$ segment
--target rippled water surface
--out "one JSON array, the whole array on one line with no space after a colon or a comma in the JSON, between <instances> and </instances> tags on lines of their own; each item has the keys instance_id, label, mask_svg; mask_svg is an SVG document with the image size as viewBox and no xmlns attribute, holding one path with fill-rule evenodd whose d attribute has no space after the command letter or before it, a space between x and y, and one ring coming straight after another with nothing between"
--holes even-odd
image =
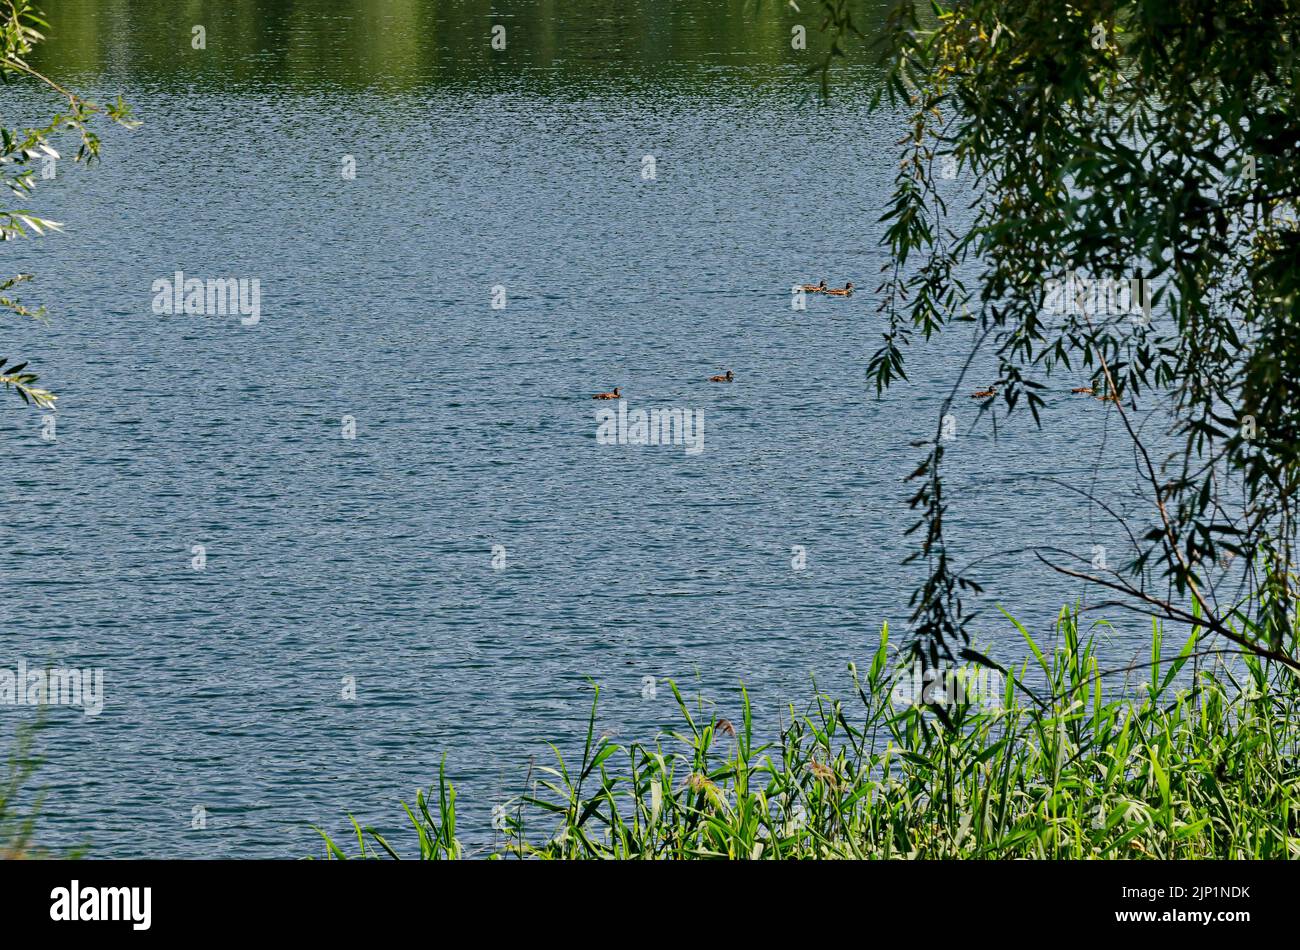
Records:
<instances>
[{"instance_id":1,"label":"rippled water surface","mask_svg":"<svg viewBox=\"0 0 1300 950\"><path fill-rule=\"evenodd\" d=\"M393 831L402 799L433 780L443 755L460 792L462 834L475 848L490 844L490 806L519 791L530 760L580 743L595 682L601 685L600 730L648 737L677 715L665 678L734 717L743 682L764 731L817 684L846 694L845 664L868 657L886 620L903 636L911 584L906 483L967 350L961 332L917 351L909 382L877 401L864 372L879 339L880 219L893 178L898 119L866 111L871 69L849 68L830 106L819 107L789 40L794 11L745 3L630 4L617 15L592 2L544 16L543 4L199 4L182 18L169 3L61 2L40 65L92 93L125 95L145 125L105 134L104 163L88 172L65 162L32 202L67 234L4 250L5 273L34 272L25 299L50 306L49 324L6 323L7 344L61 394L56 442L41 439L42 416L8 399L0 419L7 477L0 567L7 612L0 665L51 660L105 669L106 706L98 717L52 708L41 741L48 845L90 842L94 856L296 856L320 851L311 823L342 832L347 812ZM1098 462L1118 433L1105 405L1053 394L1041 431L1018 419L994 432L962 394L951 452L955 549L991 591L979 636L1006 660L1025 651L992 604L1002 603L1039 629L1078 593L1014 550L1047 541L1085 554L1110 536L1083 500L1044 476L1123 485L1129 466ZM704 413L704 449L597 444L594 393L619 385L630 408L680 407ZM259 279L262 320L154 314L152 283L175 273ZM823 278L863 289L848 301L811 297L805 312L791 311L790 283ZM1144 630L1120 629L1109 649L1126 662ZM11 109L53 108L29 90L8 90ZM509 47L494 58L488 30L505 23ZM190 48L191 24L205 23L208 50ZM31 711L3 708L4 735ZM192 570L193 545L206 548L206 569ZM731 368L735 384L705 381Z\"/></svg>"}]
</instances>

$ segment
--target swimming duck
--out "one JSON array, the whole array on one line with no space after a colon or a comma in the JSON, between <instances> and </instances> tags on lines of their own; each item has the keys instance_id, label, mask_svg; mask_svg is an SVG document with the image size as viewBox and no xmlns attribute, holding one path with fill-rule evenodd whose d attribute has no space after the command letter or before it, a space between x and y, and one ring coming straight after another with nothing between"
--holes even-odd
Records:
<instances>
[{"instance_id":1,"label":"swimming duck","mask_svg":"<svg viewBox=\"0 0 1300 950\"><path fill-rule=\"evenodd\" d=\"M1091 387L1084 386L1082 387L1076 387L1071 390L1072 393L1077 394L1093 395L1095 390Z\"/></svg>"},{"instance_id":2,"label":"swimming duck","mask_svg":"<svg viewBox=\"0 0 1300 950\"><path fill-rule=\"evenodd\" d=\"M845 287L841 288L830 288L825 290L824 292L829 295L846 297L852 295L854 286L851 281L846 283Z\"/></svg>"},{"instance_id":3,"label":"swimming duck","mask_svg":"<svg viewBox=\"0 0 1300 950\"><path fill-rule=\"evenodd\" d=\"M815 285L807 284L802 285L801 289L806 292L816 293L819 292L827 292L828 288L825 279L822 279L819 284Z\"/></svg>"},{"instance_id":4,"label":"swimming duck","mask_svg":"<svg viewBox=\"0 0 1300 950\"><path fill-rule=\"evenodd\" d=\"M620 388L616 386L612 392L594 394L592 398L598 400L613 400L621 398Z\"/></svg>"},{"instance_id":5,"label":"swimming duck","mask_svg":"<svg viewBox=\"0 0 1300 950\"><path fill-rule=\"evenodd\" d=\"M971 398L978 399L983 399L995 397L997 393L995 388L988 388L990 389L980 390L971 394Z\"/></svg>"},{"instance_id":6,"label":"swimming duck","mask_svg":"<svg viewBox=\"0 0 1300 950\"><path fill-rule=\"evenodd\" d=\"M709 382L728 383L734 381L734 373L729 369L724 375L716 375L709 378Z\"/></svg>"}]
</instances>

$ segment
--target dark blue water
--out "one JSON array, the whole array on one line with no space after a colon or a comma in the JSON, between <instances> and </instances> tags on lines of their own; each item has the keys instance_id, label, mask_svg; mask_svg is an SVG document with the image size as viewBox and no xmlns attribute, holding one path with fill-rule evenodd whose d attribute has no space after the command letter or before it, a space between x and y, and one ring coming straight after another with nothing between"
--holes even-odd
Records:
<instances>
[{"instance_id":1,"label":"dark blue water","mask_svg":"<svg viewBox=\"0 0 1300 950\"><path fill-rule=\"evenodd\" d=\"M917 351L911 381L878 401L864 374L879 337L880 218L893 177L897 120L865 111L866 72L829 107L817 108L796 65L738 63L640 74L556 89L543 69L487 83L407 89L276 85L273 77L213 86L107 69L80 78L131 100L145 126L105 135L105 164L89 171L66 164L39 190L39 210L66 225L67 234L3 250L6 272L35 272L27 300L50 305L49 324L7 322L5 351L29 359L60 397L55 442L41 439L42 415L7 397L0 432L7 467L0 569L8 621L0 635L0 665L51 660L105 669L106 706L98 717L53 707L40 743L49 798L41 842L54 847L88 840L95 856L294 856L320 852L312 823L343 833L348 812L393 832L404 800L434 779L442 756L460 793L462 838L474 848L490 843L490 807L521 790L530 757L548 765L550 740L577 754L596 682L601 686L599 730L645 739L677 718L667 679L734 718L743 682L765 732L818 685L847 696L845 664L869 659L885 622L904 637L911 584L906 483L967 350L961 333ZM1025 647L992 605L1002 603L1042 633L1059 606L1081 594L1014 549L1048 541L1084 554L1124 536L1047 475L1122 489L1132 472L1124 457L1093 468L1117 437L1112 409L1054 393L1041 431L1018 419L994 435L963 394L950 453L955 551L991 589L980 641L1002 659L1019 660ZM597 444L594 393L619 385L631 408L679 407L704 413L704 449ZM174 274L259 279L262 320L152 313L153 281ZM822 278L863 288L847 301L810 297L806 312L791 311L790 284ZM1147 634L1139 622L1114 634L1113 657L1125 661ZM191 569L192 545L206 546L206 569ZM5 733L31 711L5 709ZM645 155L656 158L656 180L641 177ZM643 677L659 682L655 699L642 699ZM806 569L792 568L793 547L806 548ZM342 177L344 155L356 158L356 179ZM505 546L505 569L493 569L493 545ZM490 306L495 285L506 289L505 309ZM705 381L731 368L735 384Z\"/></svg>"}]
</instances>

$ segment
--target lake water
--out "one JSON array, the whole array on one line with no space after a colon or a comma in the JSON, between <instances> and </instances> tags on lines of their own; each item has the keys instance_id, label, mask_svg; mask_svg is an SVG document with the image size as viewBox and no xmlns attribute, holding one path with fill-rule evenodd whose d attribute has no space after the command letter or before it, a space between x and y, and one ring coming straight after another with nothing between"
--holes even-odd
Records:
<instances>
[{"instance_id":1,"label":"lake water","mask_svg":"<svg viewBox=\"0 0 1300 950\"><path fill-rule=\"evenodd\" d=\"M916 352L910 381L878 401L864 374L879 340L880 218L891 186L899 119L866 111L872 69L846 68L827 107L802 73L812 53L789 50L794 10L745 2L629 3L610 15L603 4L448 3L200 4L183 19L170 3L60 2L40 65L85 92L124 95L145 125L105 134L104 163L89 171L64 162L29 205L66 225L67 234L4 248L5 273L35 273L24 299L50 307L49 324L6 322L6 355L24 357L60 395L55 442L42 438L43 414L7 397L0 432L7 468L0 570L9 623L0 632L0 666L48 661L104 668L104 712L51 708L42 738L46 846L88 842L95 857L280 857L320 853L312 823L343 833L348 811L406 843L397 802L435 779L442 756L459 793L461 835L475 849L491 843L490 807L521 790L529 759L579 751L595 681L602 688L599 729L646 738L677 720L667 679L734 719L743 682L764 732L817 685L847 696L845 664L871 656L885 620L903 637L911 586L906 483L967 350L961 332ZM1042 633L1059 606L1082 595L1016 549L1047 542L1082 553L1124 539L1081 499L1047 476L1121 491L1131 478L1112 409L1061 390L1038 429L1018 418L995 434L962 394L950 453L954 549L991 591L978 638L1004 662L1026 652L992 605L1000 602ZM598 444L595 393L619 386L630 409L679 408L703 413L704 448ZM185 276L258 279L261 319L153 313L155 280ZM792 310L790 284L824 278L862 292ZM1137 621L1114 634L1109 655L1125 663L1148 634ZM55 104L10 86L6 118ZM3 737L31 710L2 708ZM507 50L489 47L495 23L507 26ZM207 50L191 49L192 25L205 25ZM803 14L817 49L817 17ZM730 368L734 384L706 382Z\"/></svg>"}]
</instances>

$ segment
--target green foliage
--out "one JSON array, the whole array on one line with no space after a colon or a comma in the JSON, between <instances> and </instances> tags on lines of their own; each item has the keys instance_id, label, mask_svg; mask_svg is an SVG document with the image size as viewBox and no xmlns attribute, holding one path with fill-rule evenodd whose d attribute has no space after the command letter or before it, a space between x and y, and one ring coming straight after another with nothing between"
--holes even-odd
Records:
<instances>
[{"instance_id":1,"label":"green foliage","mask_svg":"<svg viewBox=\"0 0 1300 950\"><path fill-rule=\"evenodd\" d=\"M77 858L85 854L85 847L80 847L66 853L53 853L35 845L36 827L44 802L44 794L39 792L27 797L33 776L42 761L35 753L35 737L44 723L42 718L33 723L19 725L6 763L5 774L0 781L0 860L11 860L35 858Z\"/></svg>"},{"instance_id":2,"label":"green foliage","mask_svg":"<svg viewBox=\"0 0 1300 950\"><path fill-rule=\"evenodd\" d=\"M15 859L28 856L31 850L37 816L41 803L39 799L26 811L19 807L19 798L39 764L38 760L33 754L33 730L21 730L15 738L13 747L8 759L5 779L0 789L0 859Z\"/></svg>"},{"instance_id":3,"label":"green foliage","mask_svg":"<svg viewBox=\"0 0 1300 950\"><path fill-rule=\"evenodd\" d=\"M959 858L1300 858L1300 701L1294 677L1245 651L1232 666L1215 650L1217 670L1191 669L1202 657L1203 630L1195 630L1176 657L1160 658L1160 627L1153 624L1153 663L1130 693L1107 700L1092 640L1082 640L1076 613L1062 612L1054 648L1043 648L1024 632L1036 666L1009 677L1001 708L957 707L949 729L920 707L891 704L887 630L866 674L851 670L855 698L847 703L819 694L801 715L792 710L775 743L756 746L749 697L743 693L739 724L695 714L674 688L683 726L651 742L623 745L595 736L596 700L579 759L570 765L557 748L555 765L507 823L505 842L492 856L552 859ZM435 823L423 808L415 822L423 858L454 856L454 794L440 774L441 819ZM372 828L357 828L358 857L397 856ZM343 849L325 836L330 857L344 857Z\"/></svg>"},{"instance_id":4,"label":"green foliage","mask_svg":"<svg viewBox=\"0 0 1300 950\"><path fill-rule=\"evenodd\" d=\"M818 77L822 99L829 99L831 88L830 82L831 70L836 61L847 56L850 42L854 40L866 40L866 36L859 27L854 17L852 0L804 0L805 4L822 15L821 30L828 38L828 46L805 71L805 75ZM798 0L788 0L790 8L797 13L802 12Z\"/></svg>"},{"instance_id":5,"label":"green foliage","mask_svg":"<svg viewBox=\"0 0 1300 950\"><path fill-rule=\"evenodd\" d=\"M42 127L19 129L0 127L0 182L15 198L25 201L36 190L36 163L57 160L60 156L49 140L58 131L75 135L78 143L74 161L90 163L98 158L100 142L91 125L98 116L131 128L136 124L121 99L103 106L82 98L32 68L27 61L36 44L44 38L40 30L49 27L28 0L0 0L0 83L7 85L17 79L33 80L55 94L64 104ZM0 242L62 230L60 224L26 210L0 209ZM27 363L5 369L0 360L0 381L6 389L14 389L24 402L42 408L53 408L57 395L33 385L39 378L36 374L23 371ZM43 309L31 310L5 293L19 282L30 279L30 275L18 275L0 283L0 310L24 317L43 317Z\"/></svg>"},{"instance_id":6,"label":"green foliage","mask_svg":"<svg viewBox=\"0 0 1300 950\"><path fill-rule=\"evenodd\" d=\"M445 778L445 756L439 770L438 801L438 815L436 819L430 814L427 801L422 791L417 791L415 812L403 802L403 810L416 832L420 848L419 857L424 860L455 859L462 856L461 847L455 836L455 791ZM375 858L385 856L398 859L399 855L373 827L361 825L349 816L357 840L358 858ZM325 842L328 857L332 859L347 859L348 855L321 828L314 828Z\"/></svg>"},{"instance_id":7,"label":"green foliage","mask_svg":"<svg viewBox=\"0 0 1300 950\"><path fill-rule=\"evenodd\" d=\"M879 100L908 114L892 201L882 218L891 259L879 290L886 329L870 370L879 391L906 379L906 350L913 341L974 323L977 353L996 367L996 387L1004 413L1027 410L1037 422L1049 378L1083 374L1110 399L1133 445L1136 467L1151 506L1142 522L1122 525L1135 539L1132 560L1104 578L1051 561L1056 570L1101 584L1157 617L1204 626L1244 647L1297 667L1295 639L1283 640L1295 617L1294 553L1300 516L1300 416L1292 394L1300 390L1300 266L1294 168L1300 156L1300 67L1296 47L1300 8L1293 0L1118 0L1083 0L1065 6L1052 0L978 0L922 5L898 0L878 42L889 68ZM968 641L963 593L978 587L951 565L944 541L943 450L938 438L915 474L918 547L912 557L930 570L912 605L920 651L936 661ZM1150 319L1095 312L1044 313L1045 281L1077 274L1097 280L1147 279L1154 289ZM1166 419L1172 453L1156 459L1143 440L1139 413ZM1244 558L1246 587L1220 601L1226 557ZM1256 638L1234 639L1247 625L1244 613L1262 605L1275 612ZM936 162L958 169L952 189L938 186ZM961 215L948 211L954 195L963 205Z\"/></svg>"}]
</instances>

